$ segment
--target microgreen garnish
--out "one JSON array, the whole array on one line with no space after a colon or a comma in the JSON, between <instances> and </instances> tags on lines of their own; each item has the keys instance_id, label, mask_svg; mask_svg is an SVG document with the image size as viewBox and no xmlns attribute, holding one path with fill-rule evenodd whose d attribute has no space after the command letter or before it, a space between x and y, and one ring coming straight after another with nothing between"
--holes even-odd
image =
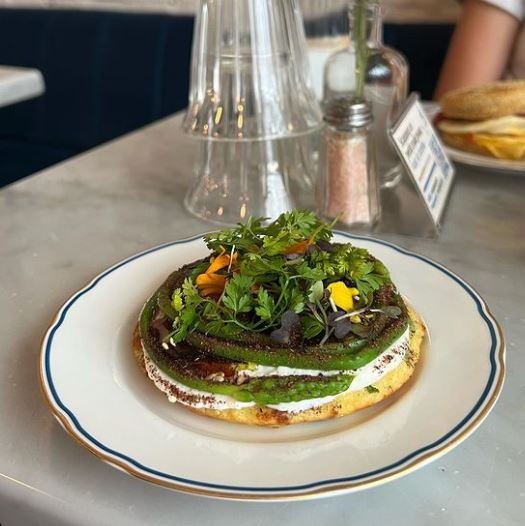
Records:
<instances>
[{"instance_id":1,"label":"microgreen garnish","mask_svg":"<svg viewBox=\"0 0 525 526\"><path fill-rule=\"evenodd\" d=\"M352 324L347 317L341 317L341 311L336 311L328 314L328 322L330 326L334 328L334 336L338 339L342 339L350 333L352 329Z\"/></svg>"},{"instance_id":2,"label":"microgreen garnish","mask_svg":"<svg viewBox=\"0 0 525 526\"><path fill-rule=\"evenodd\" d=\"M391 318L398 318L401 314L401 309L397 306L386 306L379 309L369 308L360 309L355 311L339 315L334 321L339 321L348 318L359 315L365 312L372 313L382 313Z\"/></svg>"},{"instance_id":3,"label":"microgreen garnish","mask_svg":"<svg viewBox=\"0 0 525 526\"><path fill-rule=\"evenodd\" d=\"M204 236L207 246L213 251L209 261L200 264L172 295L172 307L178 315L174 321L172 337L174 342L180 342L193 330L223 338L230 338L242 331L267 332L276 342L287 343L300 339L317 341L321 345L333 337L341 340L351 333L361 335L368 334L371 320L380 312L390 317L397 317L401 312L400 307L380 305L380 309L372 307L375 292L391 282L387 269L364 249L354 247L350 244L331 243L331 226L320 221L312 212L298 210L283 214L275 221L264 227L264 218L251 218L244 224ZM370 318L354 318L364 313Z\"/></svg>"},{"instance_id":4,"label":"microgreen garnish","mask_svg":"<svg viewBox=\"0 0 525 526\"><path fill-rule=\"evenodd\" d=\"M272 331L270 335L271 339L277 343L296 346L301 344L302 338L302 327L299 315L292 311L288 311L283 314L281 321L281 327Z\"/></svg>"}]
</instances>

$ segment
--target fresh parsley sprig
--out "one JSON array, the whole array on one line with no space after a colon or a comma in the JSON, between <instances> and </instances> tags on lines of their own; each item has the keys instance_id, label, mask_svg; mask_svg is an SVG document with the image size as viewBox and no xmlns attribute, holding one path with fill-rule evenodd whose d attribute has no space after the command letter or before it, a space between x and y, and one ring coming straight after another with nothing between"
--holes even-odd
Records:
<instances>
[{"instance_id":1,"label":"fresh parsley sprig","mask_svg":"<svg viewBox=\"0 0 525 526\"><path fill-rule=\"evenodd\" d=\"M205 242L215 255L236 253L235 265L218 270L226 284L220 297L202 296L195 283L198 272L193 272L173 294L172 304L178 315L174 322L174 330L171 336L175 342L180 342L194 329L215 336L229 338L242 331L259 332L271 332L282 326L283 317L299 316L305 340L326 342L334 332L333 316L335 307L327 289L330 283L343 280L348 286L357 288L359 292L356 309L374 316L370 309L375 292L390 281L389 273L383 264L373 258L366 250L347 244L329 244L332 235L331 226L322 222L311 212L298 210L283 214L275 221L264 227L264 218L252 218L232 229L228 229L206 235ZM205 272L208 262L199 263L199 272Z\"/></svg>"},{"instance_id":2,"label":"fresh parsley sprig","mask_svg":"<svg viewBox=\"0 0 525 526\"><path fill-rule=\"evenodd\" d=\"M305 240L312 242L321 241L328 241L332 236L331 227L319 220L313 212L302 210L296 210L279 215L278 219L264 227L265 218L251 218L244 224L240 224L234 228L208 234L203 237L209 249L217 253L227 251L233 247L241 254L246 253L258 253L270 256L280 254L288 247Z\"/></svg>"}]
</instances>

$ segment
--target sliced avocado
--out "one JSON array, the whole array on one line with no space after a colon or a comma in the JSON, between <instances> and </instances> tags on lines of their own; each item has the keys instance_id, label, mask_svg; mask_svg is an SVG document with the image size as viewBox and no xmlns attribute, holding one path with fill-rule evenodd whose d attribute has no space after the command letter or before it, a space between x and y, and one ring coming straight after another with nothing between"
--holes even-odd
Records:
<instances>
[{"instance_id":1,"label":"sliced avocado","mask_svg":"<svg viewBox=\"0 0 525 526\"><path fill-rule=\"evenodd\" d=\"M151 326L159 311L170 319L175 319L178 314L172 306L171 298L174 289L181 286L185 278L190 275L197 261L173 272L146 304L141 314L139 326L142 341L149 356L164 373L180 383L204 392L227 395L239 401L246 402L254 401L258 404L276 404L333 395L346 391L354 376L341 374L330 376L295 376L255 378L238 385L227 379L221 383L196 374L197 364L220 363L225 366L249 368L249 363L271 366L284 366L293 368L323 370L351 370L364 366L376 358L405 332L410 321L402 298L396 294L394 302L400 306L403 314L395 320L380 314L374 319L368 339L352 335L340 341L330 340L322 345L306 345L301 349L282 347L271 340L268 334L247 332L236 335L234 340L226 340L205 334L197 329L187 335L186 341L170 348L170 354L176 353L176 359L165 350ZM373 307L380 308L383 304L388 305L393 300L379 294L374 298Z\"/></svg>"},{"instance_id":2,"label":"sliced avocado","mask_svg":"<svg viewBox=\"0 0 525 526\"><path fill-rule=\"evenodd\" d=\"M196 330L188 334L186 338L187 343L203 351L234 360L272 366L285 366L297 368L321 370L352 369L362 367L374 359L406 332L408 317L402 297L395 295L396 302L402 309L402 317L390 321L386 316L380 315L375 320L371 338L367 339L352 335L340 341L330 340L322 345L307 345L301 350L278 346L267 334L244 332L237 335L231 340L221 339ZM162 312L172 320L178 315L171 304L171 296L174 289L180 286L194 264L190 264L172 273L156 292L157 303ZM381 307L382 301L377 297L373 307Z\"/></svg>"},{"instance_id":3,"label":"sliced avocado","mask_svg":"<svg viewBox=\"0 0 525 526\"><path fill-rule=\"evenodd\" d=\"M261 346L250 346L237 342L228 341L208 336L195 331L187 335L186 341L193 346L206 352L234 360L257 363L261 365L276 366L285 366L294 368L324 370L340 370L355 369L363 366L372 361L397 340L406 330L408 322L406 319L397 319L392 323L376 338L370 341L361 340L357 346L345 348L345 343L336 344L339 348L335 353L333 343L331 349L326 346L307 346L302 350L295 350L287 348L276 348Z\"/></svg>"},{"instance_id":4,"label":"sliced avocado","mask_svg":"<svg viewBox=\"0 0 525 526\"><path fill-rule=\"evenodd\" d=\"M164 351L151 328L151 323L157 310L158 300L157 293L146 304L141 313L139 323L139 330L142 342L148 355L161 370L173 379L191 388L210 393L227 395L241 402L254 402L258 405L277 404L336 395L347 390L353 380L353 376L341 374L332 376L291 376L256 378L252 379L241 385L237 385L226 381L220 382L198 378L189 373L192 364L190 359L182 367L179 361L174 360ZM192 348L185 343L175 346L183 354L188 351L192 353ZM244 365L249 369L249 363Z\"/></svg>"}]
</instances>

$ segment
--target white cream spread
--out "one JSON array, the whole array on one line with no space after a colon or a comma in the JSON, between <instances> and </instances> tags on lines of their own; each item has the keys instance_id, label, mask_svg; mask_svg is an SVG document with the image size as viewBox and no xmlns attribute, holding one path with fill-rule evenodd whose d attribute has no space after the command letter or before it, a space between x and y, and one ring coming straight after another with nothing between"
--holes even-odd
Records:
<instances>
[{"instance_id":1,"label":"white cream spread","mask_svg":"<svg viewBox=\"0 0 525 526\"><path fill-rule=\"evenodd\" d=\"M160 370L144 349L144 359L149 378L155 383L156 387L166 394L169 401L173 403L178 402L197 408L222 409L238 409L256 405L252 402L240 402L229 396L206 392L191 388L173 379Z\"/></svg>"},{"instance_id":2,"label":"white cream spread","mask_svg":"<svg viewBox=\"0 0 525 526\"><path fill-rule=\"evenodd\" d=\"M329 376L337 374L348 374L355 376L348 390L336 395L313 399L307 399L296 402L283 403L267 406L277 410L292 413L304 411L330 402L336 398L352 391L358 391L375 383L400 364L405 356L409 346L410 331L408 327L404 334L375 359L361 368L343 371L336 370L322 371L307 369L297 369L285 367L273 367L257 365L255 369L245 370L241 373L250 377L273 376L291 376L295 375L308 376ZM206 408L218 410L247 408L256 404L252 402L240 402L229 396L206 392L194 389L174 380L159 369L144 349L145 366L149 376L156 386L167 395L170 402L178 402L196 408Z\"/></svg>"}]
</instances>

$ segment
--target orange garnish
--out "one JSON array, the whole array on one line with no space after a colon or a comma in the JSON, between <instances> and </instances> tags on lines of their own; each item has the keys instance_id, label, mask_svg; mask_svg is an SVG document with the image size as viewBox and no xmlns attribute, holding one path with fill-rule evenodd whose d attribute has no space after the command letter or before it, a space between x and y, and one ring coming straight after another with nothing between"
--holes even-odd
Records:
<instances>
[{"instance_id":1,"label":"orange garnish","mask_svg":"<svg viewBox=\"0 0 525 526\"><path fill-rule=\"evenodd\" d=\"M220 296L222 293L223 289L210 287L211 288L202 288L201 292L203 296Z\"/></svg>"},{"instance_id":2,"label":"orange garnish","mask_svg":"<svg viewBox=\"0 0 525 526\"><path fill-rule=\"evenodd\" d=\"M237 260L237 254L235 251L231 258L231 265L230 262L230 255L223 253L213 259L205 272L198 275L196 279L196 284L203 296L217 295L221 295L226 284L226 276L215 273L225 267L229 267L236 264Z\"/></svg>"},{"instance_id":3,"label":"orange garnish","mask_svg":"<svg viewBox=\"0 0 525 526\"><path fill-rule=\"evenodd\" d=\"M223 254L214 258L206 271L207 275L209 273L214 273L219 270L223 268L228 266L230 261L230 256L227 254Z\"/></svg>"},{"instance_id":4,"label":"orange garnish","mask_svg":"<svg viewBox=\"0 0 525 526\"><path fill-rule=\"evenodd\" d=\"M226 281L226 277L218 274L212 273L204 273L197 276L196 281L197 286L200 288L214 287L217 288L224 288Z\"/></svg>"},{"instance_id":5,"label":"orange garnish","mask_svg":"<svg viewBox=\"0 0 525 526\"><path fill-rule=\"evenodd\" d=\"M309 246L313 244L313 240L311 239L307 239L309 240L304 240L289 246L285 249L283 253L286 254L303 254Z\"/></svg>"}]
</instances>

